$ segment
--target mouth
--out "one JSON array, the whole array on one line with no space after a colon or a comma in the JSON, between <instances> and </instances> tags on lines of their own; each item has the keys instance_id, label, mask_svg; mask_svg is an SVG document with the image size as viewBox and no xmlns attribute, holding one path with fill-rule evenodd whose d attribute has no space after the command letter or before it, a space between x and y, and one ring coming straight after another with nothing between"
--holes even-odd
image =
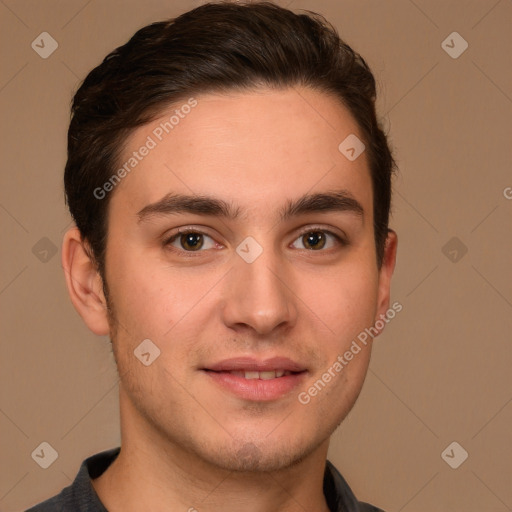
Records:
<instances>
[{"instance_id":1,"label":"mouth","mask_svg":"<svg viewBox=\"0 0 512 512\"><path fill-rule=\"evenodd\" d=\"M235 372L252 373L269 374L269 378L282 377L285 372L292 373L302 372L308 370L305 366L287 357L274 357L261 360L248 356L244 357L237 357L223 360L209 365L203 368L203 370L221 372ZM270 375L272 372L278 375ZM248 378L260 378L252 376Z\"/></svg>"},{"instance_id":2,"label":"mouth","mask_svg":"<svg viewBox=\"0 0 512 512\"><path fill-rule=\"evenodd\" d=\"M232 375L249 380L259 379L260 380L270 380L296 374L303 373L301 372L293 372L289 370L283 370L283 369L263 371L243 370L221 371L217 371L206 369L204 371L219 373L224 373Z\"/></svg>"},{"instance_id":3,"label":"mouth","mask_svg":"<svg viewBox=\"0 0 512 512\"><path fill-rule=\"evenodd\" d=\"M201 369L212 381L216 385L222 390L245 400L256 401L270 401L285 397L287 395L303 382L308 370L300 364L288 358L279 357L265 360L258 360L251 358L238 358L222 361Z\"/></svg>"}]
</instances>

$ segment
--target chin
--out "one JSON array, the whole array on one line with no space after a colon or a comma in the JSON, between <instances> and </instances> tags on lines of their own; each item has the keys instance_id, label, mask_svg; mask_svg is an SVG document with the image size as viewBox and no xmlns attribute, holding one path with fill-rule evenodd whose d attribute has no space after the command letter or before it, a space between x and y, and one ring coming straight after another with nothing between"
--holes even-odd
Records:
<instances>
[{"instance_id":1,"label":"chin","mask_svg":"<svg viewBox=\"0 0 512 512\"><path fill-rule=\"evenodd\" d=\"M216 453L201 454L207 462L224 470L240 472L263 473L279 471L291 467L300 463L317 448L322 441L305 445L303 441L292 444L288 442L284 443L280 440L273 440L276 442L269 442L269 439L262 439L254 443L249 441L242 440L233 442L231 446L215 450Z\"/></svg>"}]
</instances>

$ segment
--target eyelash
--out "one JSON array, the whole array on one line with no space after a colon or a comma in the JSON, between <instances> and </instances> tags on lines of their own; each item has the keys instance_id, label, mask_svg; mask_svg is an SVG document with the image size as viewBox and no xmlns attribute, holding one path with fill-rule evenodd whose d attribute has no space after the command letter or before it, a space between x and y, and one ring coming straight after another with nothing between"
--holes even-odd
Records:
<instances>
[{"instance_id":1,"label":"eyelash","mask_svg":"<svg viewBox=\"0 0 512 512\"><path fill-rule=\"evenodd\" d=\"M206 236L214 240L211 236L199 229L191 228L180 228L179 230L163 241L163 246L174 252L187 255L187 257L197 257L200 253L210 249L194 251L189 251L182 249L177 249L171 245L178 237L184 234L191 233ZM348 241L339 235L327 229L313 226L306 229L299 233L297 237L294 241L308 233L315 233L319 232L327 234L333 237L340 246L344 247L349 245ZM311 252L328 252L329 248L325 250L321 249L316 251L309 249L299 249L299 250Z\"/></svg>"}]
</instances>

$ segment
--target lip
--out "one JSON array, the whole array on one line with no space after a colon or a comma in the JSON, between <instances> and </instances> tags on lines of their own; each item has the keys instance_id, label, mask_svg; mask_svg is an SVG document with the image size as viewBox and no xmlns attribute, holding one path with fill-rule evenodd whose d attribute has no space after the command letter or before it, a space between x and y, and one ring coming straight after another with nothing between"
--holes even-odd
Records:
<instances>
[{"instance_id":1,"label":"lip","mask_svg":"<svg viewBox=\"0 0 512 512\"><path fill-rule=\"evenodd\" d=\"M276 357L264 360L259 360L249 357L239 357L221 361L202 369L203 373L222 389L227 391L245 400L254 401L269 401L281 399L302 384L308 372L304 366L288 358L282 357ZM228 372L241 370L254 371L269 371L278 369L287 371L296 372L291 374L268 380L258 379L246 379L240 376L231 374Z\"/></svg>"},{"instance_id":2,"label":"lip","mask_svg":"<svg viewBox=\"0 0 512 512\"><path fill-rule=\"evenodd\" d=\"M275 357L264 360L260 360L250 357L238 357L221 361L203 368L203 370L210 370L216 372L224 372L241 370L256 371L267 371L279 369L295 372L302 372L308 369L306 367L286 357Z\"/></svg>"},{"instance_id":3,"label":"lip","mask_svg":"<svg viewBox=\"0 0 512 512\"><path fill-rule=\"evenodd\" d=\"M256 379L248 379L222 371L218 372L214 371L204 370L202 372L221 388L245 400L254 401L268 401L277 400L287 395L302 383L308 371L306 371L268 380Z\"/></svg>"}]
</instances>

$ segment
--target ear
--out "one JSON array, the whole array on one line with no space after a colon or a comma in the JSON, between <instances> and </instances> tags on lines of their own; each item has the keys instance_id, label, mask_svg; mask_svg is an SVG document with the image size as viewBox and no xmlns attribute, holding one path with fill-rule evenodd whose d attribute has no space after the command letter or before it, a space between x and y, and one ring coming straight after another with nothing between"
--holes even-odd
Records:
<instances>
[{"instance_id":1,"label":"ear","mask_svg":"<svg viewBox=\"0 0 512 512\"><path fill-rule=\"evenodd\" d=\"M388 228L388 233L385 244L382 266L379 272L378 298L376 316L374 324L379 320L383 320L389 308L391 280L395 266L398 240L396 232ZM384 329L380 329L379 334Z\"/></svg>"},{"instance_id":2,"label":"ear","mask_svg":"<svg viewBox=\"0 0 512 512\"><path fill-rule=\"evenodd\" d=\"M72 227L64 235L62 250L62 264L65 274L66 283L71 300L75 308L91 331L97 335L108 335L110 331L109 327L106 301L103 291L103 282L95 265L88 253L84 242L77 227Z\"/></svg>"}]
</instances>

